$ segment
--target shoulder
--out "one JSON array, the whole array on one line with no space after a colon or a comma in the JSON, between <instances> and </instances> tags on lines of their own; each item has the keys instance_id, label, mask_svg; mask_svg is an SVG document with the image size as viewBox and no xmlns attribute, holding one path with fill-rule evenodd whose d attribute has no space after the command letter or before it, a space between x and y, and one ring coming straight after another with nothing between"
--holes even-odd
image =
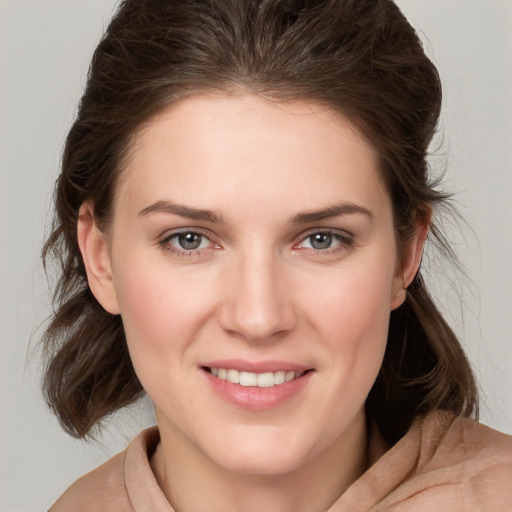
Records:
<instances>
[{"instance_id":1,"label":"shoulder","mask_svg":"<svg viewBox=\"0 0 512 512\"><path fill-rule=\"evenodd\" d=\"M82 477L72 484L51 508L49 512L89 511L93 512L103 510L115 510L121 512L132 510L124 483L124 462L125 452L118 454L99 467Z\"/></svg>"},{"instance_id":2,"label":"shoulder","mask_svg":"<svg viewBox=\"0 0 512 512\"><path fill-rule=\"evenodd\" d=\"M331 511L342 512L399 512L438 511L463 512L512 512L512 437L496 431L470 419L458 417L451 413L440 411L435 411L415 420L404 437L389 449L376 429L372 429L370 437L370 460L373 464L341 497Z\"/></svg>"},{"instance_id":3,"label":"shoulder","mask_svg":"<svg viewBox=\"0 0 512 512\"><path fill-rule=\"evenodd\" d=\"M72 484L50 509L49 512L98 512L108 510L114 510L118 512L133 512L130 486L127 482L127 475L129 481L134 472L138 472L140 477L148 473L147 478L152 478L149 458L159 440L158 428L153 427L140 432L133 440L125 451L116 455L100 466L82 477Z\"/></svg>"},{"instance_id":4,"label":"shoulder","mask_svg":"<svg viewBox=\"0 0 512 512\"><path fill-rule=\"evenodd\" d=\"M416 420L403 440L405 445L415 448L410 455L415 454L415 463L409 476L392 494L394 503L399 504L405 510L432 510L436 503L455 511L510 511L512 507L512 437L494 430L471 419L458 417L448 412L436 411Z\"/></svg>"},{"instance_id":5,"label":"shoulder","mask_svg":"<svg viewBox=\"0 0 512 512\"><path fill-rule=\"evenodd\" d=\"M471 419L459 417L447 412L437 411L417 421L412 427L412 435L419 436L420 449L419 454L418 468L425 472L444 467L458 468L457 474L485 474L493 471L497 468L505 474L511 475L512 467L512 437L488 427ZM510 484L510 478L506 484Z\"/></svg>"}]
</instances>

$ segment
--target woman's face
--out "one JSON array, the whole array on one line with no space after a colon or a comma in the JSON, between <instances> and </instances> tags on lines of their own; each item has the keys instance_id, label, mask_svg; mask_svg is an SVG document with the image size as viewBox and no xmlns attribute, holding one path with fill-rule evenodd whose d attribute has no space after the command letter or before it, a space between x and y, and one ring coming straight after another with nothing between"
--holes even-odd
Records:
<instances>
[{"instance_id":1,"label":"woman's face","mask_svg":"<svg viewBox=\"0 0 512 512\"><path fill-rule=\"evenodd\" d=\"M163 439L171 439L184 452L237 472L270 474L287 473L327 453L360 448L364 440L364 402L380 368L386 344L390 311L402 303L404 283L414 274L418 256L401 268L397 258L391 201L378 169L378 160L369 144L345 118L312 103L272 103L255 96L203 96L182 100L148 124L136 137L119 185L108 241L99 236L86 260L92 289L108 311L121 314L132 360L139 379L155 405Z\"/></svg>"}]
</instances>

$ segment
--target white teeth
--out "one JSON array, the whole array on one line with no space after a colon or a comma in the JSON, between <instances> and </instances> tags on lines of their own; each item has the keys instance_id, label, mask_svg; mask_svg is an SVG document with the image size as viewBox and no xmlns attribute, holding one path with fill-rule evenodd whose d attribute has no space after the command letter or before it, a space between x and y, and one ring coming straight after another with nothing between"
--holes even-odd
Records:
<instances>
[{"instance_id":1,"label":"white teeth","mask_svg":"<svg viewBox=\"0 0 512 512\"><path fill-rule=\"evenodd\" d=\"M274 386L275 382L274 372L268 372L266 373L258 374L257 379L257 383L258 387L270 387Z\"/></svg>"},{"instance_id":2,"label":"white teeth","mask_svg":"<svg viewBox=\"0 0 512 512\"><path fill-rule=\"evenodd\" d=\"M240 372L240 382L239 380L240 385L245 386L257 386L257 374L248 372L242 372L244 371Z\"/></svg>"},{"instance_id":3,"label":"white teeth","mask_svg":"<svg viewBox=\"0 0 512 512\"><path fill-rule=\"evenodd\" d=\"M240 382L240 373L238 370L232 369L228 369L227 371L227 375L226 379L227 381L232 383L237 384Z\"/></svg>"},{"instance_id":4,"label":"white teeth","mask_svg":"<svg viewBox=\"0 0 512 512\"><path fill-rule=\"evenodd\" d=\"M231 383L240 385L246 387L271 387L275 385L280 385L293 380L302 376L306 372L302 371L297 372L293 371L287 371L267 372L258 374L250 372L240 371L234 369L210 368L211 374L222 380L226 380Z\"/></svg>"},{"instance_id":5,"label":"white teeth","mask_svg":"<svg viewBox=\"0 0 512 512\"><path fill-rule=\"evenodd\" d=\"M285 383L286 379L285 381L286 372L284 371L279 371L274 373L274 383L275 385L279 385Z\"/></svg>"}]
</instances>

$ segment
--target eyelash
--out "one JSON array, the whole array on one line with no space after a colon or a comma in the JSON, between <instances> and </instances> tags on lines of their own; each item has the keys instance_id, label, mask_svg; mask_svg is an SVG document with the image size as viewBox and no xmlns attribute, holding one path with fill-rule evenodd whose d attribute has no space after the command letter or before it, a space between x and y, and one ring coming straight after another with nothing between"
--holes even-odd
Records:
<instances>
[{"instance_id":1,"label":"eyelash","mask_svg":"<svg viewBox=\"0 0 512 512\"><path fill-rule=\"evenodd\" d=\"M171 241L181 235L195 235L207 240L217 248L221 247L214 242L209 234L199 229L182 229L184 230L176 231L166 236L158 242L158 245L162 247L165 251L170 252L179 257L189 257L200 256L204 248L190 250L180 249L172 245Z\"/></svg>"},{"instance_id":2,"label":"eyelash","mask_svg":"<svg viewBox=\"0 0 512 512\"><path fill-rule=\"evenodd\" d=\"M310 255L321 257L336 254L342 251L350 249L355 245L354 237L348 233L344 232L343 234L337 231L327 229L325 230L319 230L311 231L305 235L301 235L301 238L299 242L293 246L294 249L298 248L307 251ZM330 236L333 240L338 242L334 247L330 247L323 249L318 249L305 247L301 248L298 246L318 235L326 236Z\"/></svg>"},{"instance_id":3,"label":"eyelash","mask_svg":"<svg viewBox=\"0 0 512 512\"><path fill-rule=\"evenodd\" d=\"M325 229L327 230L317 230L301 235L300 241L293 245L293 250L303 250L312 255L320 257L337 253L352 248L355 244L354 237L347 233L342 234L333 230ZM201 248L189 250L184 249L180 249L171 244L172 240L177 238L181 235L195 235L207 240L214 245L213 249L218 249L222 247L211 239L211 235L199 229L184 229L170 234L158 241L158 245L168 252L180 257L199 257L206 248ZM329 236L334 240L338 242L334 247L330 247L323 249L316 249L312 247L298 247L302 244L318 235Z\"/></svg>"}]
</instances>

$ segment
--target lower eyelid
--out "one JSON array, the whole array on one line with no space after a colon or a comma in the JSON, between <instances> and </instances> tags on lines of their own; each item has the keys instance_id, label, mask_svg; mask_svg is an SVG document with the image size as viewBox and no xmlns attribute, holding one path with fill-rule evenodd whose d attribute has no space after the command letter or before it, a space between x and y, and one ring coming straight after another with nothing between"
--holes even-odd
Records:
<instances>
[{"instance_id":1,"label":"lower eyelid","mask_svg":"<svg viewBox=\"0 0 512 512\"><path fill-rule=\"evenodd\" d=\"M217 249L221 246L215 241L214 241L210 235L197 229L182 229L177 231L167 234L157 241L157 243L162 249L175 255L176 256L186 257L199 256L205 251L209 249ZM200 247L193 249L188 249L182 248L177 244L173 243L173 240L183 234L194 234L202 237L202 243L206 240L208 245L205 247Z\"/></svg>"},{"instance_id":2,"label":"lower eyelid","mask_svg":"<svg viewBox=\"0 0 512 512\"><path fill-rule=\"evenodd\" d=\"M165 250L179 255L190 256L198 255L202 252L210 248L216 249L221 248L219 244L213 240L209 235L198 230L182 230L168 234L156 242ZM307 235L302 237L300 241L294 245L294 249L303 249L320 254L326 254L352 247L355 241L352 236L331 231L317 231L311 232ZM171 243L172 240L183 234L189 233L201 236L204 239L208 241L208 246L194 249L185 249ZM320 234L331 235L336 242L333 246L322 249L316 249L313 247L300 247L303 243L316 234Z\"/></svg>"},{"instance_id":3,"label":"lower eyelid","mask_svg":"<svg viewBox=\"0 0 512 512\"><path fill-rule=\"evenodd\" d=\"M303 236L296 246L299 246L309 239L315 235L319 234L326 235L330 235L337 243L333 247L329 247L325 249L316 249L312 247L305 248L308 249L319 252L326 252L335 248L340 245L349 246L353 245L354 241L352 237L348 235L326 230L327 231L318 231L312 232L305 236Z\"/></svg>"}]
</instances>

